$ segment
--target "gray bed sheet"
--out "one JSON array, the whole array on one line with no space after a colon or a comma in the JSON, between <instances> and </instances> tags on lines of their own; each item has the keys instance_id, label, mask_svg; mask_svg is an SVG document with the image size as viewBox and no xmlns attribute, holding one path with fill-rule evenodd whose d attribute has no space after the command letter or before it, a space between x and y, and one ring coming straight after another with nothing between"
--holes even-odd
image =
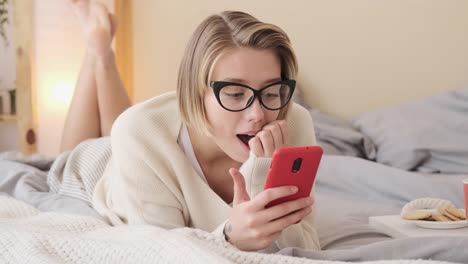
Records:
<instances>
[{"instance_id":1,"label":"gray bed sheet","mask_svg":"<svg viewBox=\"0 0 468 264\"><path fill-rule=\"evenodd\" d=\"M325 113L313 108L305 102L299 89L296 89L293 98L294 101L305 108L313 119L317 144L321 146L325 154L332 155L340 155L360 157L372 160L376 158L376 147L372 140L352 126L351 122L329 114Z\"/></svg>"},{"instance_id":2,"label":"gray bed sheet","mask_svg":"<svg viewBox=\"0 0 468 264\"><path fill-rule=\"evenodd\" d=\"M40 169L47 169L49 164L44 162L48 159L40 159L32 160L20 159L16 161L4 160L0 159L0 195L8 195L34 206L42 211L63 213L85 215L102 219L96 211L84 202L78 199L58 194L50 193L47 184L47 171ZM34 166L39 166L40 168Z\"/></svg>"},{"instance_id":3,"label":"gray bed sheet","mask_svg":"<svg viewBox=\"0 0 468 264\"><path fill-rule=\"evenodd\" d=\"M451 200L458 208L464 208L463 179L468 178L468 174L435 174L410 172L360 158L339 156L324 156L319 168L316 183L316 200L318 223L322 246L323 248L341 247L347 239L353 240L354 236L372 234L373 230L367 223L369 216L399 214L402 207L408 202L415 199L425 197L431 197Z\"/></svg>"},{"instance_id":4,"label":"gray bed sheet","mask_svg":"<svg viewBox=\"0 0 468 264\"><path fill-rule=\"evenodd\" d=\"M436 173L468 173L468 88L464 88L421 99L411 102L361 114L354 118L352 123L354 127L373 141L377 149L375 161L405 170Z\"/></svg>"},{"instance_id":5,"label":"gray bed sheet","mask_svg":"<svg viewBox=\"0 0 468 264\"><path fill-rule=\"evenodd\" d=\"M322 247L325 251L315 252L298 249L284 249L283 254L319 259L350 261L364 261L390 259L412 259L419 258L464 263L468 262L468 227L459 230L466 233L466 237L444 237L444 231L440 232L440 237L394 239L381 232L377 231L368 224L368 217L373 216L399 214L403 206L408 202L415 199L425 197L441 198L452 201L457 207L464 208L463 179L468 178L467 174L435 174L410 172L356 157L334 156L325 155L322 159L316 181L316 196L317 226Z\"/></svg>"}]
</instances>

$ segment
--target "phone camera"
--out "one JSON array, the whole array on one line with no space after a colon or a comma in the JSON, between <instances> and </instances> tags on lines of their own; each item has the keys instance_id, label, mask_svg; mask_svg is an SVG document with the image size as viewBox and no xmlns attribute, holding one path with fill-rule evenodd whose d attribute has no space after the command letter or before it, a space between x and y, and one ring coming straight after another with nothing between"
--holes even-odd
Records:
<instances>
[{"instance_id":1,"label":"phone camera","mask_svg":"<svg viewBox=\"0 0 468 264\"><path fill-rule=\"evenodd\" d=\"M300 169L302 162L302 158L298 158L293 162L292 171L294 173L295 173L300 170Z\"/></svg>"}]
</instances>

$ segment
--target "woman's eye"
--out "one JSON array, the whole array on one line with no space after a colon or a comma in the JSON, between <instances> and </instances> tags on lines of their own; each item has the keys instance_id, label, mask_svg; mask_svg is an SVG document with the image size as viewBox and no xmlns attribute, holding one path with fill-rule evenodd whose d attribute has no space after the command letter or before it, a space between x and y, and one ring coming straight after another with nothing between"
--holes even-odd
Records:
<instances>
[{"instance_id":1,"label":"woman's eye","mask_svg":"<svg viewBox=\"0 0 468 264\"><path fill-rule=\"evenodd\" d=\"M242 98L244 95L244 93L224 93L224 95L232 98Z\"/></svg>"},{"instance_id":2,"label":"woman's eye","mask_svg":"<svg viewBox=\"0 0 468 264\"><path fill-rule=\"evenodd\" d=\"M275 93L268 93L264 94L264 97L268 99L274 99L280 97L279 94Z\"/></svg>"}]
</instances>

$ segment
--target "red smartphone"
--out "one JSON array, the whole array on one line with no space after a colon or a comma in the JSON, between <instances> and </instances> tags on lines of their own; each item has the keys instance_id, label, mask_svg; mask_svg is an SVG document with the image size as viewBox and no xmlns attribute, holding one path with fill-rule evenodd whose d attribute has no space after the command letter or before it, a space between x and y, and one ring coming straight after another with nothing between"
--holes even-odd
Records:
<instances>
[{"instance_id":1,"label":"red smartphone","mask_svg":"<svg viewBox=\"0 0 468 264\"><path fill-rule=\"evenodd\" d=\"M272 157L272 161L268 173L264 189L285 186L294 186L298 187L298 192L292 195L283 197L270 202L266 207L270 207L285 202L290 201L309 196L311 192L313 185L323 152L322 148L319 146L303 146L299 147L289 147L276 149Z\"/></svg>"}]
</instances>

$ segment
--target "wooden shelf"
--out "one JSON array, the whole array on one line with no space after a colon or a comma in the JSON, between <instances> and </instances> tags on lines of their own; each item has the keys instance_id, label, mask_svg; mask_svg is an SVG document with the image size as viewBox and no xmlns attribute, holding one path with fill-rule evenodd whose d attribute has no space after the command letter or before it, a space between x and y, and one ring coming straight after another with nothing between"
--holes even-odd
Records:
<instances>
[{"instance_id":1,"label":"wooden shelf","mask_svg":"<svg viewBox=\"0 0 468 264\"><path fill-rule=\"evenodd\" d=\"M0 114L0 122L3 121L16 121L17 119L16 115L4 114Z\"/></svg>"}]
</instances>

